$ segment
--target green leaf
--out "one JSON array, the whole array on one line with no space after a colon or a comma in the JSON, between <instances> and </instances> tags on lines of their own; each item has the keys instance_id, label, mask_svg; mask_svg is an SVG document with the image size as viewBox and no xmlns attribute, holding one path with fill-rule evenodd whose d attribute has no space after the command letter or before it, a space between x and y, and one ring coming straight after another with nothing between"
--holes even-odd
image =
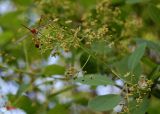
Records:
<instances>
[{"instance_id":1,"label":"green leaf","mask_svg":"<svg viewBox=\"0 0 160 114\"><path fill-rule=\"evenodd\" d=\"M35 113L39 107L39 106L36 105L36 102L33 106L32 103L32 102L28 97L24 96L22 96L18 99L15 99L14 103L13 101L13 106L20 108L27 112L29 114L35 114Z\"/></svg>"},{"instance_id":2,"label":"green leaf","mask_svg":"<svg viewBox=\"0 0 160 114\"><path fill-rule=\"evenodd\" d=\"M75 82L79 82L83 84L94 85L92 86L103 85L112 85L115 83L113 81L106 76L105 75L95 74L89 74L82 77L78 77L80 78L75 79Z\"/></svg>"},{"instance_id":3,"label":"green leaf","mask_svg":"<svg viewBox=\"0 0 160 114\"><path fill-rule=\"evenodd\" d=\"M55 98L56 95L62 94L62 93L70 90L76 87L72 85L70 86L64 87L64 88L60 90L50 94L48 97L48 99L52 99Z\"/></svg>"},{"instance_id":4,"label":"green leaf","mask_svg":"<svg viewBox=\"0 0 160 114\"><path fill-rule=\"evenodd\" d=\"M142 72L140 63L135 67L133 71L130 71L128 67L128 64L129 56L126 56L119 61L114 63L113 66L116 70L116 73L119 77L120 78L126 82L128 83L135 84L137 83L141 74L141 72ZM130 76L124 76L128 73L132 73L130 74L135 76L135 77L128 75Z\"/></svg>"},{"instance_id":5,"label":"green leaf","mask_svg":"<svg viewBox=\"0 0 160 114\"><path fill-rule=\"evenodd\" d=\"M126 3L129 4L134 4L143 2L150 1L148 0L126 0Z\"/></svg>"},{"instance_id":6,"label":"green leaf","mask_svg":"<svg viewBox=\"0 0 160 114\"><path fill-rule=\"evenodd\" d=\"M138 38L136 40L137 44L144 43L146 43L148 48L155 50L156 52L160 54L160 43L147 40Z\"/></svg>"},{"instance_id":7,"label":"green leaf","mask_svg":"<svg viewBox=\"0 0 160 114\"><path fill-rule=\"evenodd\" d=\"M48 114L70 114L68 109L68 105L65 105L59 104L57 105L53 108L46 113Z\"/></svg>"},{"instance_id":8,"label":"green leaf","mask_svg":"<svg viewBox=\"0 0 160 114\"><path fill-rule=\"evenodd\" d=\"M148 14L153 21L157 24L160 25L160 9L155 6L156 5L150 4L148 7L148 11L147 9L148 13Z\"/></svg>"},{"instance_id":9,"label":"green leaf","mask_svg":"<svg viewBox=\"0 0 160 114\"><path fill-rule=\"evenodd\" d=\"M0 45L2 45L9 42L9 40L10 42L13 36L13 33L8 31L0 33Z\"/></svg>"},{"instance_id":10,"label":"green leaf","mask_svg":"<svg viewBox=\"0 0 160 114\"><path fill-rule=\"evenodd\" d=\"M118 95L113 94L109 94L109 95L98 96L93 99L90 101L89 100L88 106L89 108L95 111L106 111L111 110L116 106L118 105L121 100L121 97Z\"/></svg>"},{"instance_id":11,"label":"green leaf","mask_svg":"<svg viewBox=\"0 0 160 114\"><path fill-rule=\"evenodd\" d=\"M54 65L49 65L44 68L43 73L43 74L48 76L53 75L63 75L65 71L65 68L64 67L59 65L53 64Z\"/></svg>"},{"instance_id":12,"label":"green leaf","mask_svg":"<svg viewBox=\"0 0 160 114\"><path fill-rule=\"evenodd\" d=\"M140 44L131 55L129 58L128 63L128 67L132 72L134 69L139 63L145 52L146 44L147 43L142 43L144 44Z\"/></svg>"},{"instance_id":13,"label":"green leaf","mask_svg":"<svg viewBox=\"0 0 160 114\"><path fill-rule=\"evenodd\" d=\"M160 65L158 65L153 69L152 76L151 74L149 78L153 80L157 80L160 76Z\"/></svg>"},{"instance_id":14,"label":"green leaf","mask_svg":"<svg viewBox=\"0 0 160 114\"><path fill-rule=\"evenodd\" d=\"M160 114L160 108L159 110L160 105L159 98L153 97L150 99L150 104L148 110L147 109L148 114ZM159 93L158 92L158 94L159 94Z\"/></svg>"},{"instance_id":15,"label":"green leaf","mask_svg":"<svg viewBox=\"0 0 160 114\"><path fill-rule=\"evenodd\" d=\"M19 89L17 93L17 97L19 97L27 91L31 86L30 84L24 84L26 83L22 84L21 84Z\"/></svg>"},{"instance_id":16,"label":"green leaf","mask_svg":"<svg viewBox=\"0 0 160 114\"><path fill-rule=\"evenodd\" d=\"M145 97L141 103L137 103L136 100L133 100L133 101L129 103L129 109L131 113L132 114L145 114L146 110L148 109L149 103L149 99L146 98ZM138 105L138 107L135 106Z\"/></svg>"},{"instance_id":17,"label":"green leaf","mask_svg":"<svg viewBox=\"0 0 160 114\"><path fill-rule=\"evenodd\" d=\"M20 14L23 12L19 11L14 11L16 12L11 12L7 13L4 15L0 16L0 23L1 27L6 29L7 31L7 29L15 31L21 27L21 24L22 20L19 20L21 19L17 17L21 15Z\"/></svg>"},{"instance_id":18,"label":"green leaf","mask_svg":"<svg viewBox=\"0 0 160 114\"><path fill-rule=\"evenodd\" d=\"M96 4L96 0L80 0L80 2L85 8L89 8L95 5Z\"/></svg>"}]
</instances>

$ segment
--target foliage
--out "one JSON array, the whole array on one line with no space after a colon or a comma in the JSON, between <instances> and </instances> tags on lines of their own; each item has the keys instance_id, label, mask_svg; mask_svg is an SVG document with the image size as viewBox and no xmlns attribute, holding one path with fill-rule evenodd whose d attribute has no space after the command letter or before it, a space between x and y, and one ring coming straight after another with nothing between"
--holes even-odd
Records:
<instances>
[{"instance_id":1,"label":"foliage","mask_svg":"<svg viewBox=\"0 0 160 114\"><path fill-rule=\"evenodd\" d=\"M18 110L22 113L33 114L102 114L114 114L115 112L125 114L151 114L160 113L160 110L155 107L159 106L160 92L159 84L160 70L160 47L159 36L160 31L159 27L160 21L160 4L159 0L98 0L13 0L9 1L1 0L0 4L4 3L9 4L11 11L0 13L0 101L0 113L8 114L9 111ZM101 95L95 90L102 85L109 87L117 88L120 91L116 94L112 93L105 95ZM2 112L3 107L8 112ZM116 83L119 79L122 84ZM80 89L84 86L86 87L84 90Z\"/></svg>"}]
</instances>

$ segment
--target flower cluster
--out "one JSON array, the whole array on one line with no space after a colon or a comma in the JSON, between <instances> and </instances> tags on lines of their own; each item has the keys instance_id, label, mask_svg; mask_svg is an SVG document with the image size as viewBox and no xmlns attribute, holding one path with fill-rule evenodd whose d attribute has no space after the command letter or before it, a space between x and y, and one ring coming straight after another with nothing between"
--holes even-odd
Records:
<instances>
[{"instance_id":1,"label":"flower cluster","mask_svg":"<svg viewBox=\"0 0 160 114\"><path fill-rule=\"evenodd\" d=\"M151 92L151 87L153 83L151 80L147 79L146 78L145 76L141 76L138 82L138 84L133 84L127 85L128 87L126 91L126 95L125 93L124 98L126 99L126 103L124 107L123 106L123 111L121 112L125 112L129 113L130 110L129 105L130 102L134 102L134 98L135 100L135 105L137 109L142 102L143 104L144 99L148 97L149 95L150 90Z\"/></svg>"},{"instance_id":2,"label":"flower cluster","mask_svg":"<svg viewBox=\"0 0 160 114\"><path fill-rule=\"evenodd\" d=\"M67 52L73 49L77 49L77 48L86 46L89 47L95 41L99 40L104 42L108 45L110 45L111 41L113 44L116 39L117 41L117 36L120 36L121 32L117 32L119 31L117 27L118 26L123 26L123 20L121 20L119 14L120 16L121 12L119 8L112 5L112 2L108 0L103 0L96 5L97 6L89 10L85 11L82 6L75 1L63 0L56 0L52 2L42 1L44 2L39 2L36 4L40 4L39 9L44 9L42 10L43 14L42 19L40 19L40 22L44 24L44 27L40 29L39 33L40 33L39 37L38 39L41 45L40 46L42 53L51 50L55 49L57 51L62 49Z\"/></svg>"}]
</instances>

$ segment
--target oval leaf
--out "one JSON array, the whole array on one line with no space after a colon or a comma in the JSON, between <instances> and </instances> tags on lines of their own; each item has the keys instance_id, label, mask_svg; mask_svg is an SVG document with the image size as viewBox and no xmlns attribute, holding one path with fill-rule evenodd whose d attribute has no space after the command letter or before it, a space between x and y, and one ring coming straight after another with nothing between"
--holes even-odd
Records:
<instances>
[{"instance_id":1,"label":"oval leaf","mask_svg":"<svg viewBox=\"0 0 160 114\"><path fill-rule=\"evenodd\" d=\"M114 63L113 65L115 69L115 71L113 70L114 73L118 75L118 77L122 79L124 81L130 84L136 84L138 81L142 71L141 68L141 66L139 62L138 64L131 72L129 68L128 69L128 64L129 56L128 55L124 57L119 61ZM130 75L126 76L126 74L127 74L130 73ZM134 76L135 77L132 76L133 74Z\"/></svg>"},{"instance_id":2,"label":"oval leaf","mask_svg":"<svg viewBox=\"0 0 160 114\"><path fill-rule=\"evenodd\" d=\"M54 75L63 75L65 71L65 68L62 66L54 64L55 65L49 65L44 68L43 73L45 75L49 75L47 76Z\"/></svg>"},{"instance_id":3,"label":"oval leaf","mask_svg":"<svg viewBox=\"0 0 160 114\"><path fill-rule=\"evenodd\" d=\"M150 104L149 99L146 98L145 97L141 103L137 103L136 100L134 100L129 103L129 107L131 114L145 114L145 113L147 110L149 106L149 102ZM139 105L137 108L136 105Z\"/></svg>"},{"instance_id":4,"label":"oval leaf","mask_svg":"<svg viewBox=\"0 0 160 114\"><path fill-rule=\"evenodd\" d=\"M146 43L148 48L150 49L154 49L152 50L156 51L157 54L160 54L160 43L158 42L156 42L148 40L138 38L137 37L136 42L140 44L140 43L144 43L145 42Z\"/></svg>"},{"instance_id":5,"label":"oval leaf","mask_svg":"<svg viewBox=\"0 0 160 114\"><path fill-rule=\"evenodd\" d=\"M153 21L157 24L160 25L160 9L155 6L156 5L150 4L148 7L148 14Z\"/></svg>"},{"instance_id":6,"label":"oval leaf","mask_svg":"<svg viewBox=\"0 0 160 114\"><path fill-rule=\"evenodd\" d=\"M89 108L95 111L106 111L111 110L116 106L118 105L121 99L122 98L118 95L113 94L109 94L109 95L98 96L93 99L90 101L89 100L88 106Z\"/></svg>"},{"instance_id":7,"label":"oval leaf","mask_svg":"<svg viewBox=\"0 0 160 114\"><path fill-rule=\"evenodd\" d=\"M139 45L131 55L129 58L128 62L128 66L129 70L133 71L133 69L137 66L144 54L146 46L146 43L143 43Z\"/></svg>"},{"instance_id":8,"label":"oval leaf","mask_svg":"<svg viewBox=\"0 0 160 114\"><path fill-rule=\"evenodd\" d=\"M75 82L79 82L83 84L94 85L94 86L101 85L109 85L107 84L112 85L115 83L110 79L105 76L106 75L92 74L88 74L90 75L86 75L82 77L80 77L76 79L75 78Z\"/></svg>"},{"instance_id":9,"label":"oval leaf","mask_svg":"<svg viewBox=\"0 0 160 114\"><path fill-rule=\"evenodd\" d=\"M66 104L62 105L64 104L57 104L56 106L47 112L47 114L69 114L68 105Z\"/></svg>"}]
</instances>

